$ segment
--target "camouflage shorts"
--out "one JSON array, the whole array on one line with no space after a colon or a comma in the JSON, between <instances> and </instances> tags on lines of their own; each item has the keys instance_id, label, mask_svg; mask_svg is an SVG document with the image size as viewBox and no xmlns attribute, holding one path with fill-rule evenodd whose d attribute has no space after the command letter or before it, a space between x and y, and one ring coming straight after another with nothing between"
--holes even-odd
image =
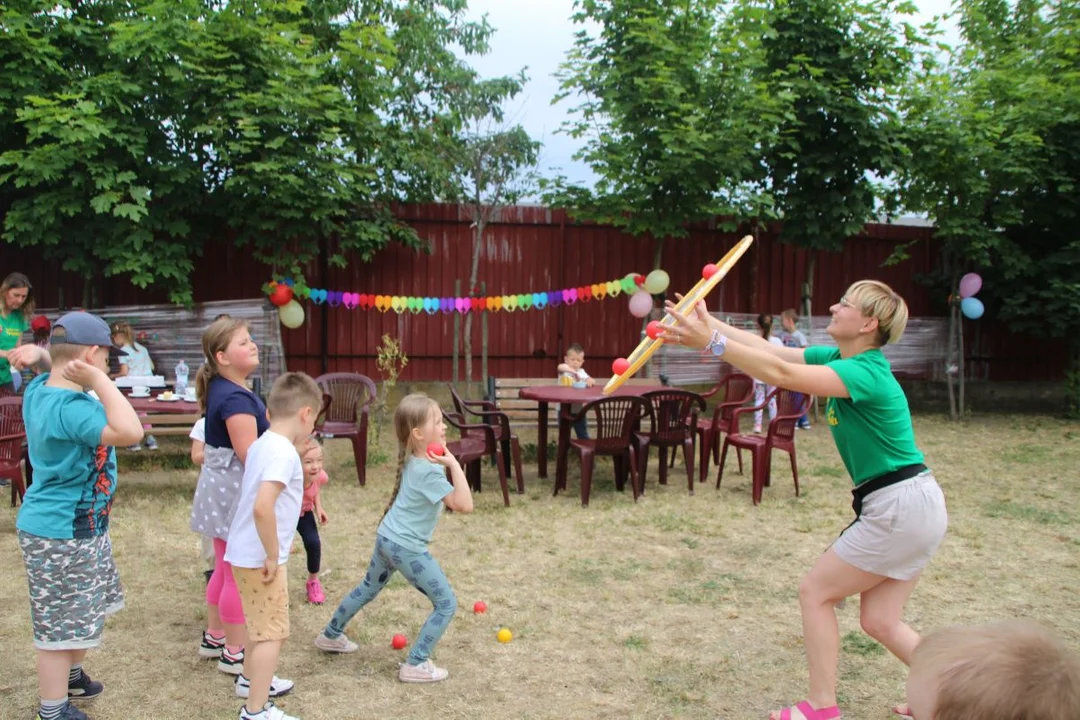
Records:
<instances>
[{"instance_id":1,"label":"camouflage shorts","mask_svg":"<svg viewBox=\"0 0 1080 720\"><path fill-rule=\"evenodd\" d=\"M18 539L27 572L35 646L44 650L72 650L100 646L105 617L121 609L124 603L122 588L112 554L111 542L107 533L97 537L82 539L53 539L41 537L19 531Z\"/></svg>"}]
</instances>

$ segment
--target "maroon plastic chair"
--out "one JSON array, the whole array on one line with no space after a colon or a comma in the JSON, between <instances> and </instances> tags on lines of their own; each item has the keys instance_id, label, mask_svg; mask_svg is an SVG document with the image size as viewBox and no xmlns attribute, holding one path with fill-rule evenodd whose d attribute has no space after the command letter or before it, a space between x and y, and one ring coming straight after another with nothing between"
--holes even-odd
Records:
<instances>
[{"instance_id":1,"label":"maroon plastic chair","mask_svg":"<svg viewBox=\"0 0 1080 720\"><path fill-rule=\"evenodd\" d=\"M507 479L499 444L495 442L492 426L481 423L477 424L467 424L463 416L457 413L448 413L443 409L443 416L446 423L458 429L461 434L460 439L447 442L447 449L455 456L466 471L466 476L473 491L477 493L481 492L481 461L490 454L489 447L494 447L495 459L505 507L510 507Z\"/></svg>"},{"instance_id":2,"label":"maroon plastic chair","mask_svg":"<svg viewBox=\"0 0 1080 720\"><path fill-rule=\"evenodd\" d=\"M643 393L642 398L649 404L648 413L651 428L649 432L635 431L640 479L643 493L650 449L654 445L659 449L660 474L658 483L665 486L667 482L669 448L674 459L676 449L682 446L687 473L689 494L694 494L694 455L695 429L698 425L698 413L705 410L706 404L702 396L686 390L666 389Z\"/></svg>"},{"instance_id":3,"label":"maroon plastic chair","mask_svg":"<svg viewBox=\"0 0 1080 720\"><path fill-rule=\"evenodd\" d=\"M631 477L633 495L635 503L641 493L640 478L638 474L634 432L643 417L649 413L649 405L642 397L628 396L605 397L585 404L577 414L560 421L572 425L592 414L596 425L594 439L570 439L570 447L579 452L581 463L581 501L583 508L588 506L593 472L596 456L611 456L615 464L616 486L620 491L624 488L627 472ZM555 493L560 489L556 482Z\"/></svg>"},{"instance_id":4,"label":"maroon plastic chair","mask_svg":"<svg viewBox=\"0 0 1080 720\"><path fill-rule=\"evenodd\" d=\"M720 437L738 427L732 423L735 410L745 405L753 396L753 379L748 375L736 372L728 375L710 391L701 396L707 398L723 390L723 400L716 405L711 418L698 418L695 432L699 438L700 458L700 467L699 482L704 483L708 473L711 455L711 461L720 464ZM740 474L743 470L741 455L737 447L737 456Z\"/></svg>"},{"instance_id":5,"label":"maroon plastic chair","mask_svg":"<svg viewBox=\"0 0 1080 720\"><path fill-rule=\"evenodd\" d=\"M507 414L499 410L493 402L482 400L464 400L452 384L448 384L457 414L466 419L471 415L478 417L494 430L494 441L488 451L494 461L496 457L496 449L500 447L505 466L504 470L507 476L511 476L511 458L513 462L513 473L516 473L517 494L524 494L521 452L519 438L513 431Z\"/></svg>"},{"instance_id":6,"label":"maroon plastic chair","mask_svg":"<svg viewBox=\"0 0 1080 720\"><path fill-rule=\"evenodd\" d=\"M366 483L366 463L370 407L376 397L375 383L365 375L350 373L330 373L315 378L316 383L324 393L324 406L314 430L324 438L349 438L352 443L359 484L363 487ZM327 395L331 399L326 402Z\"/></svg>"},{"instance_id":7,"label":"maroon plastic chair","mask_svg":"<svg viewBox=\"0 0 1080 720\"><path fill-rule=\"evenodd\" d=\"M753 461L752 500L754 505L760 504L764 487L770 484L771 456L774 449L787 452L790 458L796 495L799 495L798 477L795 444L795 425L809 404L810 396L783 389L776 389L766 397L761 405L735 410L732 420L732 431L726 435L719 463L717 487L720 488L728 445L751 450ZM774 397L777 403L777 415L770 421L766 435L746 435L739 432L739 415L765 409Z\"/></svg>"},{"instance_id":8,"label":"maroon plastic chair","mask_svg":"<svg viewBox=\"0 0 1080 720\"><path fill-rule=\"evenodd\" d=\"M18 396L0 397L0 476L9 480L11 487L11 506L15 507L22 499L25 493L27 484L24 480L22 465L25 458L29 476L30 466L25 444L26 436L22 413L22 398Z\"/></svg>"}]
</instances>

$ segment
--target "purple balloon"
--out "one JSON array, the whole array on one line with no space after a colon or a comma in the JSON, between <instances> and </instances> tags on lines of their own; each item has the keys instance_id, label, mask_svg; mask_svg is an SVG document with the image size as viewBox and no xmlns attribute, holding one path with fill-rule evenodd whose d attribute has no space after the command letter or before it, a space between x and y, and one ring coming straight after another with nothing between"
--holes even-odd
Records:
<instances>
[{"instance_id":1,"label":"purple balloon","mask_svg":"<svg viewBox=\"0 0 1080 720\"><path fill-rule=\"evenodd\" d=\"M959 294L962 299L973 296L978 293L982 285L982 278L976 273L967 273L961 279L959 285Z\"/></svg>"},{"instance_id":2,"label":"purple balloon","mask_svg":"<svg viewBox=\"0 0 1080 720\"><path fill-rule=\"evenodd\" d=\"M553 307L559 307L562 303L562 297L561 292L557 291L551 291L547 293L548 297L548 304Z\"/></svg>"},{"instance_id":3,"label":"purple balloon","mask_svg":"<svg viewBox=\"0 0 1080 720\"><path fill-rule=\"evenodd\" d=\"M333 291L328 294L328 304L332 307L337 307L342 304L342 299L343 293L340 291Z\"/></svg>"}]
</instances>

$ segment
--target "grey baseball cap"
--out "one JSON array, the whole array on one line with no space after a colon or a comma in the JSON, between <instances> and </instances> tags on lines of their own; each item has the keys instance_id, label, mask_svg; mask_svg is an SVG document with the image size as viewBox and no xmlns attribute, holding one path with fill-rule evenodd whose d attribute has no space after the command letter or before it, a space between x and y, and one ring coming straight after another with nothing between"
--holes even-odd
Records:
<instances>
[{"instance_id":1,"label":"grey baseball cap","mask_svg":"<svg viewBox=\"0 0 1080 720\"><path fill-rule=\"evenodd\" d=\"M109 348L115 348L112 342L109 326L104 320L93 314L81 311L66 313L54 322L50 340L50 344L70 344L86 346L97 346Z\"/></svg>"}]
</instances>

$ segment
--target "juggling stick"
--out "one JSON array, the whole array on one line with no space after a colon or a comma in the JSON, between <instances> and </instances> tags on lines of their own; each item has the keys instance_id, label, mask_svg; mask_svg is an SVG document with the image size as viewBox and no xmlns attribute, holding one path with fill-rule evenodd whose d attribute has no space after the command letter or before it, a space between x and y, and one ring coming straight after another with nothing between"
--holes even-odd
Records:
<instances>
[{"instance_id":1,"label":"juggling stick","mask_svg":"<svg viewBox=\"0 0 1080 720\"><path fill-rule=\"evenodd\" d=\"M706 266L708 273L704 272L701 280L676 304L675 309L682 313L688 312L711 291L715 288L753 243L753 236L746 236L733 247L715 266L716 270ZM624 360L629 366L621 373L615 372L602 391L606 395L614 392L643 367L650 358L664 343L662 339L645 337L629 357ZM664 319L658 323L663 327L673 326L676 321L671 315L665 315Z\"/></svg>"}]
</instances>

